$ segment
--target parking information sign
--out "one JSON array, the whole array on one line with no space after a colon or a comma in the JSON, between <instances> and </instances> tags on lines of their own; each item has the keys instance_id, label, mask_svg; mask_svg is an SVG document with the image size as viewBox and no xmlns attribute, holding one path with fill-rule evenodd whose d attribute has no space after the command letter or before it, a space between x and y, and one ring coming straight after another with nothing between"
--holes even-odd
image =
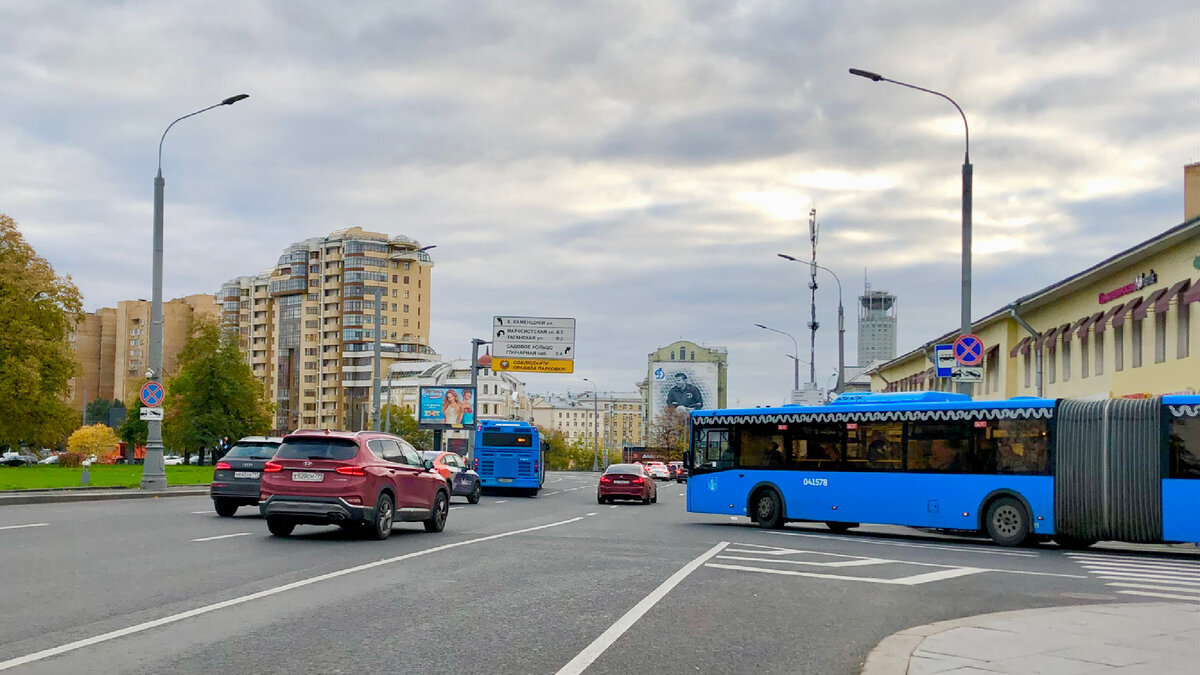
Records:
<instances>
[{"instance_id":1,"label":"parking information sign","mask_svg":"<svg viewBox=\"0 0 1200 675\"><path fill-rule=\"evenodd\" d=\"M525 317L495 316L493 320L492 340L493 344L492 354L494 358L505 359L561 360L574 361L575 318Z\"/></svg>"}]
</instances>

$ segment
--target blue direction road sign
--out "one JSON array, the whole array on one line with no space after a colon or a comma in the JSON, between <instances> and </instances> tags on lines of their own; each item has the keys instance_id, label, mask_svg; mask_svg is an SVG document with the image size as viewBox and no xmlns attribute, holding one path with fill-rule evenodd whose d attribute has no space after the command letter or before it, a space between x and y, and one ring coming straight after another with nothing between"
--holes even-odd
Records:
<instances>
[{"instance_id":1,"label":"blue direction road sign","mask_svg":"<svg viewBox=\"0 0 1200 675\"><path fill-rule=\"evenodd\" d=\"M144 406L153 407L161 406L165 394L165 390L159 382L155 381L145 382L140 391L140 399Z\"/></svg>"},{"instance_id":2,"label":"blue direction road sign","mask_svg":"<svg viewBox=\"0 0 1200 675\"><path fill-rule=\"evenodd\" d=\"M958 337L953 344L953 350L955 358L959 364L967 366L979 365L983 359L984 348L982 340L978 336L971 334L966 334Z\"/></svg>"},{"instance_id":3,"label":"blue direction road sign","mask_svg":"<svg viewBox=\"0 0 1200 675\"><path fill-rule=\"evenodd\" d=\"M935 346L935 355L936 377L952 377L953 368L957 365L957 361L953 353L953 346L949 344L941 344Z\"/></svg>"}]
</instances>

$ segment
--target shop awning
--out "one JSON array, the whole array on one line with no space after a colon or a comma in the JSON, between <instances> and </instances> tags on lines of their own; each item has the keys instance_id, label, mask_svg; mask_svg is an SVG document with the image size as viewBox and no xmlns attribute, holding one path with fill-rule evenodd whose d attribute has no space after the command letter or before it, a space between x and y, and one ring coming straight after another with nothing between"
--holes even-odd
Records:
<instances>
[{"instance_id":1,"label":"shop awning","mask_svg":"<svg viewBox=\"0 0 1200 675\"><path fill-rule=\"evenodd\" d=\"M1161 297L1155 305L1154 309L1156 313L1162 313L1168 311L1170 301L1177 295L1185 291L1191 283L1190 279L1184 279L1171 286L1165 295ZM1180 302L1182 305L1182 298Z\"/></svg>"},{"instance_id":2,"label":"shop awning","mask_svg":"<svg viewBox=\"0 0 1200 675\"><path fill-rule=\"evenodd\" d=\"M1118 312L1113 317L1112 324L1114 327L1122 326L1128 313L1134 310L1141 305L1143 298L1137 298L1130 301Z\"/></svg>"},{"instance_id":3,"label":"shop awning","mask_svg":"<svg viewBox=\"0 0 1200 675\"><path fill-rule=\"evenodd\" d=\"M1104 315L1104 312L1099 312L1085 319L1078 328L1076 332L1077 337L1082 338L1086 337L1087 333L1091 326L1101 319Z\"/></svg>"},{"instance_id":4,"label":"shop awning","mask_svg":"<svg viewBox=\"0 0 1200 675\"><path fill-rule=\"evenodd\" d=\"M1095 332L1099 333L1105 330L1110 319L1112 319L1116 314L1124 309L1124 303L1120 303L1106 311L1103 316L1099 319L1095 325Z\"/></svg>"},{"instance_id":5,"label":"shop awning","mask_svg":"<svg viewBox=\"0 0 1200 675\"><path fill-rule=\"evenodd\" d=\"M1033 339L1031 336L1027 336L1018 342L1010 351L1010 357L1016 357L1019 351L1020 352L1027 355L1030 349L1030 344Z\"/></svg>"},{"instance_id":6,"label":"shop awning","mask_svg":"<svg viewBox=\"0 0 1200 675\"><path fill-rule=\"evenodd\" d=\"M1156 304L1159 299L1166 295L1167 289L1163 288L1156 291L1147 296L1142 304L1133 310L1132 317L1133 320L1141 320L1145 318L1150 308Z\"/></svg>"},{"instance_id":7,"label":"shop awning","mask_svg":"<svg viewBox=\"0 0 1200 675\"><path fill-rule=\"evenodd\" d=\"M1194 302L1200 302L1200 279L1198 279L1191 284L1190 288L1183 296L1180 304L1188 304Z\"/></svg>"}]
</instances>

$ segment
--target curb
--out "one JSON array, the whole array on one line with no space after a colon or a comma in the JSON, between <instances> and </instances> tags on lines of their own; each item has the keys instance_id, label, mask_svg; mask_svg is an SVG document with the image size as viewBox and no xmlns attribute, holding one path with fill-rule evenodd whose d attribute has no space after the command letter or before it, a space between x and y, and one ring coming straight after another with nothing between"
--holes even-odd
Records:
<instances>
[{"instance_id":1,"label":"curb","mask_svg":"<svg viewBox=\"0 0 1200 675\"><path fill-rule=\"evenodd\" d=\"M901 630L884 639L868 654L861 671L861 675L906 675L912 654L926 638L955 628L974 625L981 621L999 618L1012 619L1071 611L1089 607L1106 607L1122 603L1104 603L1101 604L1057 606L1035 609L1012 610L978 615L933 623Z\"/></svg>"},{"instance_id":2,"label":"curb","mask_svg":"<svg viewBox=\"0 0 1200 675\"><path fill-rule=\"evenodd\" d=\"M114 500L160 498L170 497L203 496L209 495L209 486L152 491L144 491L139 488L107 488L113 492L98 492L104 488L75 489L71 492L26 492L15 494L0 494L0 507L7 505L15 505Z\"/></svg>"}]
</instances>

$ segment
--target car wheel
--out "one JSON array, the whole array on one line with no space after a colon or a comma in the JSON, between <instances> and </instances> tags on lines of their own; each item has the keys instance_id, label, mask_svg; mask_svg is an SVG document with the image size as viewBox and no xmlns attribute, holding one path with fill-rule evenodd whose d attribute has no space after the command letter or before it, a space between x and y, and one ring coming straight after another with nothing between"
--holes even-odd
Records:
<instances>
[{"instance_id":1,"label":"car wheel","mask_svg":"<svg viewBox=\"0 0 1200 675\"><path fill-rule=\"evenodd\" d=\"M989 505L986 514L985 523L988 536L1001 546L1012 547L1023 545L1030 536L1029 518L1023 505L1015 497L999 497Z\"/></svg>"},{"instance_id":2,"label":"car wheel","mask_svg":"<svg viewBox=\"0 0 1200 675\"><path fill-rule=\"evenodd\" d=\"M439 491L435 499L430 519L423 521L424 526L426 531L433 533L440 532L444 529L448 513L448 498L445 492Z\"/></svg>"},{"instance_id":3,"label":"car wheel","mask_svg":"<svg viewBox=\"0 0 1200 675\"><path fill-rule=\"evenodd\" d=\"M657 496L656 494L650 499L651 503L657 503Z\"/></svg>"},{"instance_id":4,"label":"car wheel","mask_svg":"<svg viewBox=\"0 0 1200 675\"><path fill-rule=\"evenodd\" d=\"M766 529L781 529L784 524L783 511L780 498L774 490L766 489L759 493L754 503L754 511L755 519L759 526Z\"/></svg>"},{"instance_id":5,"label":"car wheel","mask_svg":"<svg viewBox=\"0 0 1200 675\"><path fill-rule=\"evenodd\" d=\"M468 496L468 502L471 504L477 504L480 502L482 489L480 484L477 481L472 491Z\"/></svg>"},{"instance_id":6,"label":"car wheel","mask_svg":"<svg viewBox=\"0 0 1200 675\"><path fill-rule=\"evenodd\" d=\"M370 533L373 539L382 540L386 539L390 536L395 515L394 507L394 503L390 495L385 493L380 495L377 501L373 526Z\"/></svg>"},{"instance_id":7,"label":"car wheel","mask_svg":"<svg viewBox=\"0 0 1200 675\"><path fill-rule=\"evenodd\" d=\"M651 503L651 502L650 498L642 498L641 501L643 505L647 505Z\"/></svg>"},{"instance_id":8,"label":"car wheel","mask_svg":"<svg viewBox=\"0 0 1200 675\"><path fill-rule=\"evenodd\" d=\"M278 517L268 517L267 522L268 528L272 535L284 537L290 535L293 531L295 527L295 523L284 518Z\"/></svg>"},{"instance_id":9,"label":"car wheel","mask_svg":"<svg viewBox=\"0 0 1200 675\"><path fill-rule=\"evenodd\" d=\"M214 499L214 507L217 514L221 517L230 517L234 516L238 508L238 504L222 499Z\"/></svg>"}]
</instances>

